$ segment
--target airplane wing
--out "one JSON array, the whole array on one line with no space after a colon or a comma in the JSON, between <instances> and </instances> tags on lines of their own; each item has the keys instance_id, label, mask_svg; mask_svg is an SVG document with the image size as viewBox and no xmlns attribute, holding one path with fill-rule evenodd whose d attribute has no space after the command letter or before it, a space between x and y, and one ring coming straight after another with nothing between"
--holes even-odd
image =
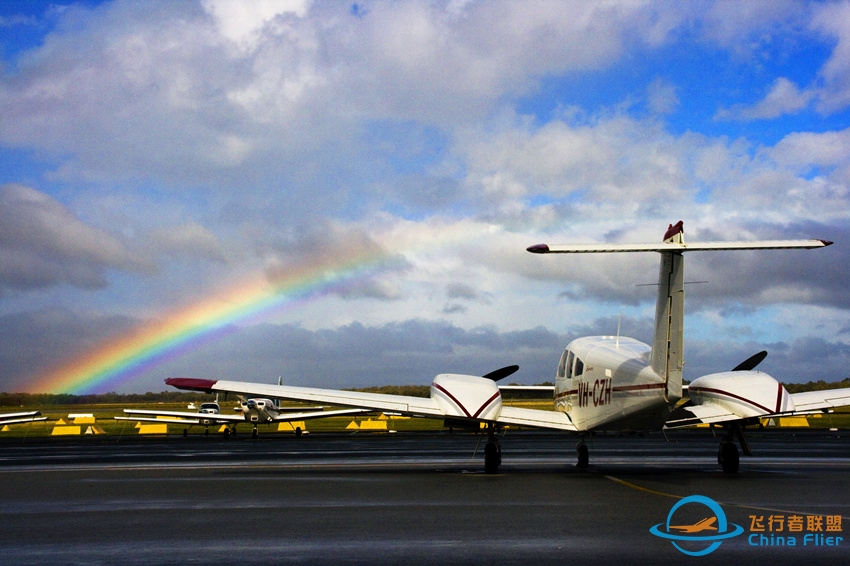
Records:
<instances>
[{"instance_id":1,"label":"airplane wing","mask_svg":"<svg viewBox=\"0 0 850 566\"><path fill-rule=\"evenodd\" d=\"M837 407L850 406L850 388L836 389L789 394L791 403L786 405L790 408L786 410L766 410L756 416L760 418L768 418L786 416L800 416L827 412ZM707 403L699 405L686 404L673 411L665 424L666 428L678 428L703 424L710 424L728 422L753 418L752 414L744 415L718 403Z\"/></svg>"},{"instance_id":2,"label":"airplane wing","mask_svg":"<svg viewBox=\"0 0 850 566\"><path fill-rule=\"evenodd\" d=\"M43 421L47 421L47 417L42 417L40 411L30 411L26 412L0 414L0 425L17 424Z\"/></svg>"},{"instance_id":3,"label":"airplane wing","mask_svg":"<svg viewBox=\"0 0 850 566\"><path fill-rule=\"evenodd\" d=\"M165 419L156 420L156 417L171 417L177 422L187 422L194 420L196 425L201 420L220 422L230 422L234 423L245 422L245 417L241 414L224 414L172 411L145 410L137 409L124 409L124 413L130 415L140 415L150 417L155 422L166 422ZM125 420L141 420L132 417ZM124 420L126 419L115 417L119 420ZM188 419L186 420L176 420L178 419Z\"/></svg>"},{"instance_id":4,"label":"airplane wing","mask_svg":"<svg viewBox=\"0 0 850 566\"><path fill-rule=\"evenodd\" d=\"M801 414L815 412L825 412L834 408L850 405L850 388L804 392L790 395L794 403L796 411Z\"/></svg>"},{"instance_id":5,"label":"airplane wing","mask_svg":"<svg viewBox=\"0 0 850 566\"><path fill-rule=\"evenodd\" d=\"M557 411L551 410L528 409L508 406L503 406L499 417L497 421L502 424L508 424L569 431L577 431L576 427L570 420L565 413Z\"/></svg>"},{"instance_id":6,"label":"airplane wing","mask_svg":"<svg viewBox=\"0 0 850 566\"><path fill-rule=\"evenodd\" d=\"M141 415L141 417L115 417L116 420L130 420L134 421L179 424L199 424L203 421L237 423L248 422L242 414L203 414L195 412L166 411L131 409L125 409L124 413L131 415ZM285 422L307 420L328 417L357 414L369 411L361 408L330 411L313 411L297 413L288 413L284 415L279 415L271 422Z\"/></svg>"},{"instance_id":7,"label":"airplane wing","mask_svg":"<svg viewBox=\"0 0 850 566\"><path fill-rule=\"evenodd\" d=\"M345 409L330 411L315 411L300 413L291 413L284 415L278 415L272 422L284 422L306 420L337 416L352 415L371 412L371 409L355 408L350 409Z\"/></svg>"},{"instance_id":8,"label":"airplane wing","mask_svg":"<svg viewBox=\"0 0 850 566\"><path fill-rule=\"evenodd\" d=\"M411 415L440 417L445 416L433 399L428 398L361 392L292 386L190 378L171 378L166 380L167 384L182 389L216 392L234 393L246 395L322 403L338 406L394 412Z\"/></svg>"},{"instance_id":9,"label":"airplane wing","mask_svg":"<svg viewBox=\"0 0 850 566\"><path fill-rule=\"evenodd\" d=\"M18 424L36 422L40 422L48 420L48 417L23 417L25 418L9 419L4 419L0 420L0 426L5 425L14 424Z\"/></svg>"},{"instance_id":10,"label":"airplane wing","mask_svg":"<svg viewBox=\"0 0 850 566\"><path fill-rule=\"evenodd\" d=\"M483 421L562 430L576 431L576 428L564 413L553 411L501 406L497 414L488 411L501 398L498 389L493 382L489 381L490 387L497 392L493 394L488 390L474 401L464 396L462 387L449 391L449 382L442 382L447 385L443 388L437 378L431 388L438 392L429 398L338 390L191 378L169 378L166 383L177 388L207 392L225 392L330 404L430 418L464 418ZM457 378L483 379L469 376L449 376Z\"/></svg>"},{"instance_id":11,"label":"airplane wing","mask_svg":"<svg viewBox=\"0 0 850 566\"><path fill-rule=\"evenodd\" d=\"M698 425L699 424L711 424L740 419L743 418L724 407L714 404L705 404L703 405L688 405L680 407L673 411L665 424L665 428L679 428Z\"/></svg>"},{"instance_id":12,"label":"airplane wing","mask_svg":"<svg viewBox=\"0 0 850 566\"><path fill-rule=\"evenodd\" d=\"M117 416L113 418L120 421L149 422L161 424L171 424L194 425L201 424L200 419L168 417L159 418L157 417L144 417L140 416L136 417L125 417Z\"/></svg>"}]
</instances>

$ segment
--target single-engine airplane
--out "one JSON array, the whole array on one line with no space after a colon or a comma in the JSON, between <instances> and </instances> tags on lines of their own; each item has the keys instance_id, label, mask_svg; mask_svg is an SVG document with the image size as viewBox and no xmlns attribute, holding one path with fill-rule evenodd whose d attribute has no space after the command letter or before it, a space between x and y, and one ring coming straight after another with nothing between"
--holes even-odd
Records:
<instances>
[{"instance_id":1,"label":"single-engine airplane","mask_svg":"<svg viewBox=\"0 0 850 566\"><path fill-rule=\"evenodd\" d=\"M12 424L28 423L33 422L46 421L47 417L41 415L41 411L29 411L24 412L0 414L0 426Z\"/></svg>"},{"instance_id":2,"label":"single-engine airplane","mask_svg":"<svg viewBox=\"0 0 850 566\"><path fill-rule=\"evenodd\" d=\"M684 253L702 251L824 248L832 243L824 240L792 240L685 243L682 221L670 226L660 243L643 244L535 245L526 249L535 254L571 253L657 252L661 255L653 343L647 344L621 336L598 336L575 339L566 347L557 366L553 411L504 406L497 380L513 373L517 366L502 368L484 376L441 374L434 378L428 398L194 378L168 378L165 383L180 389L260 395L394 412L409 415L443 419L447 422L486 423L489 438L485 453L485 472L496 473L501 462L501 452L494 432L506 424L570 431L582 435L577 447L578 467L589 466L589 454L583 435L596 430L631 431L651 431L706 423L723 425L727 432L718 452L718 462L726 473L737 473L739 466L738 440L745 454L752 454L743 434L743 427L766 417L827 412L838 406L850 405L850 388L791 394L773 377L754 369L766 354L758 353L729 371L696 378L688 389L689 399L680 405L683 395Z\"/></svg>"},{"instance_id":3,"label":"single-engine airplane","mask_svg":"<svg viewBox=\"0 0 850 566\"><path fill-rule=\"evenodd\" d=\"M204 426L208 435L208 426L220 424L227 424L224 434L228 436L233 433L236 425L244 422L253 423L252 435L255 439L259 435L258 424L269 424L277 422L290 422L337 416L359 414L370 410L359 408L325 411L321 407L309 407L310 411L304 412L305 408L282 407L271 399L261 398L240 398L240 405L235 408L235 414L222 414L218 402L209 402L201 404L197 412L148 410L140 409L124 409L124 413L130 415L142 415L134 417L113 417L118 420L145 422L153 422L161 424L181 424L189 426L196 425ZM184 435L188 434L188 429L184 429Z\"/></svg>"}]
</instances>

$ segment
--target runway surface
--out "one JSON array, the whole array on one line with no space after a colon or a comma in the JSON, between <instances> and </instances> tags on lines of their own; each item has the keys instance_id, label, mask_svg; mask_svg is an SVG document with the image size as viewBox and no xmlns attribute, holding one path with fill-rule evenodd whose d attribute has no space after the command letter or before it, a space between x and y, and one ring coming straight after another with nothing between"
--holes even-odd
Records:
<instances>
[{"instance_id":1,"label":"runway surface","mask_svg":"<svg viewBox=\"0 0 850 566\"><path fill-rule=\"evenodd\" d=\"M674 564L721 561L739 564L848 563L850 536L843 536L850 517L850 434L824 431L751 433L749 439L756 457L742 457L740 474L724 476L716 462L718 437L693 431L633 437L599 436L590 439L591 467L584 471L574 468L575 437L556 433L510 432L501 439L504 459L499 475L485 475L478 437L467 433L317 434L302 437L267 435L254 440L242 435L227 441L214 437L35 439L0 442L0 552L19 564L535 564L608 563L619 560ZM744 533L724 540L707 558L690 558L648 530L665 521L678 500L701 494L717 501L731 526L699 534L729 533L738 524ZM691 524L714 512L693 502L677 511L674 522ZM794 537L798 546L764 546L780 537ZM710 542L679 542L686 551L705 550ZM792 517L800 517L804 528L791 534ZM819 516L820 530L804 522Z\"/></svg>"}]
</instances>

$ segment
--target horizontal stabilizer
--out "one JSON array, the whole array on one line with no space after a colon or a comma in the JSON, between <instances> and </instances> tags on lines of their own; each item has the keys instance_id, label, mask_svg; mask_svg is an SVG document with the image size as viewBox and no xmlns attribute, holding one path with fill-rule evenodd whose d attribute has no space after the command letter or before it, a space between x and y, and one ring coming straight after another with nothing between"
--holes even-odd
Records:
<instances>
[{"instance_id":1,"label":"horizontal stabilizer","mask_svg":"<svg viewBox=\"0 0 850 566\"><path fill-rule=\"evenodd\" d=\"M616 253L639 252L678 252L701 251L744 250L786 249L811 249L829 246L832 242L824 240L810 239L812 240L783 240L749 241L677 243L620 244L583 244L555 245L539 244L528 247L527 251L538 254L557 253Z\"/></svg>"}]
</instances>

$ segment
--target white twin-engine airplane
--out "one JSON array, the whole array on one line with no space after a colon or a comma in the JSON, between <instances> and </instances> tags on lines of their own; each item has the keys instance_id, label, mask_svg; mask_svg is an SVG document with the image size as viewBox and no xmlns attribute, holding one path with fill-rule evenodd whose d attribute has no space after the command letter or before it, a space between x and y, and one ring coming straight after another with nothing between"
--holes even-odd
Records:
<instances>
[{"instance_id":1,"label":"white twin-engine airplane","mask_svg":"<svg viewBox=\"0 0 850 566\"><path fill-rule=\"evenodd\" d=\"M325 411L320 407L309 407L313 411L303 412L304 408L294 408L282 407L270 399L260 398L240 399L240 405L235 408L235 414L222 414L218 403L202 403L198 412L146 410L140 409L124 409L124 413L131 415L142 415L134 417L113 417L117 420L144 422L154 422L160 424L182 424L187 426L200 425L207 428L212 425L223 424L230 425L224 430L226 437L235 431L235 426L240 423L253 423L252 435L256 438L258 434L258 424L269 424L277 422L293 422L334 416L358 414L369 411L361 408ZM184 436L189 430L184 429Z\"/></svg>"},{"instance_id":2,"label":"white twin-engine airplane","mask_svg":"<svg viewBox=\"0 0 850 566\"><path fill-rule=\"evenodd\" d=\"M494 433L499 426L518 425L585 433L597 430L634 431L659 430L702 423L721 424L728 430L717 457L725 473L736 473L740 457L734 441L737 437L745 454L751 453L742 433L743 427L765 417L826 412L838 406L850 405L850 388L791 394L772 376L753 370L766 354L758 353L729 372L707 375L694 380L688 389L689 401L682 403L684 292L684 252L703 251L785 249L808 249L829 246L831 242L816 240L795 240L748 242L684 243L682 222L670 226L661 244L534 245L527 251L540 254L565 253L660 252L661 258L653 344L649 345L630 338L614 336L583 337L572 341L564 351L557 368L553 411L504 406L497 380L513 373L518 366L510 366L484 376L441 374L433 379L430 398L424 398L300 387L190 378L169 378L166 383L180 389L249 394L371 409L473 424L486 423L490 436L485 452L485 472L496 473L502 454ZM578 467L587 467L589 460L588 449L582 438L577 447Z\"/></svg>"}]
</instances>

